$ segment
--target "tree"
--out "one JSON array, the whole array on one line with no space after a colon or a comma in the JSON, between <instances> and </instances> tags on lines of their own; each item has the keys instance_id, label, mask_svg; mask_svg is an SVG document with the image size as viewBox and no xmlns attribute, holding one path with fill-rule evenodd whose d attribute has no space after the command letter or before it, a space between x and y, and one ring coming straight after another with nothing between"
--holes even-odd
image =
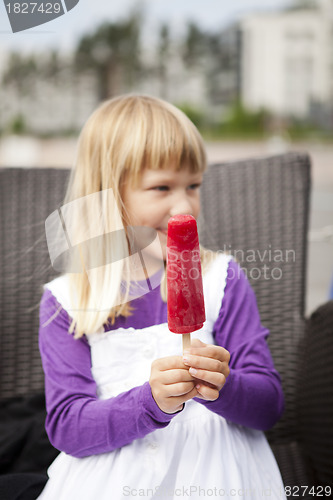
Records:
<instances>
[{"instance_id":1,"label":"tree","mask_svg":"<svg viewBox=\"0 0 333 500\"><path fill-rule=\"evenodd\" d=\"M49 79L53 79L57 78L57 77L61 71L64 65L64 61L61 61L58 51L52 50L48 55L47 59L43 65L43 71L45 78Z\"/></svg>"},{"instance_id":2,"label":"tree","mask_svg":"<svg viewBox=\"0 0 333 500\"><path fill-rule=\"evenodd\" d=\"M297 9L295 10L301 9L305 9L309 8L311 9L317 7L319 3L318 0L294 0L294 1L290 8L292 10Z\"/></svg>"},{"instance_id":3,"label":"tree","mask_svg":"<svg viewBox=\"0 0 333 500\"><path fill-rule=\"evenodd\" d=\"M3 123L3 128L12 133L23 133L29 128L29 122L24 114L24 103L27 99L32 100L34 97L34 90L38 77L38 65L36 59L31 55L27 55L23 56L14 52L10 54L2 79L2 86L4 91L7 95L7 99L2 99L0 104L1 118L8 123Z\"/></svg>"},{"instance_id":4,"label":"tree","mask_svg":"<svg viewBox=\"0 0 333 500\"><path fill-rule=\"evenodd\" d=\"M207 89L211 102L215 104L226 104L234 101L239 97L240 91L240 86L241 70L240 66L241 56L241 37L240 32L236 25L232 25L219 33L213 33L208 36L208 51L210 55L206 70L207 72Z\"/></svg>"},{"instance_id":5,"label":"tree","mask_svg":"<svg viewBox=\"0 0 333 500\"><path fill-rule=\"evenodd\" d=\"M37 79L38 71L37 62L33 56L22 56L18 53L14 52L10 54L10 55L7 67L4 73L2 81L5 86L13 86L19 95L27 95L31 90L35 79Z\"/></svg>"},{"instance_id":6,"label":"tree","mask_svg":"<svg viewBox=\"0 0 333 500\"><path fill-rule=\"evenodd\" d=\"M160 86L161 96L166 99L168 98L168 79L167 70L169 62L170 52L170 31L168 25L163 24L160 29L159 33L158 56L158 73L160 81Z\"/></svg>"},{"instance_id":7,"label":"tree","mask_svg":"<svg viewBox=\"0 0 333 500\"><path fill-rule=\"evenodd\" d=\"M98 81L98 96L100 100L104 100L119 93L123 84L130 85L134 80L140 68L140 33L141 15L136 13L126 20L122 22L112 23L104 23L91 35L84 36L80 41L77 48L75 57L76 67L79 72L93 71L96 73Z\"/></svg>"},{"instance_id":8,"label":"tree","mask_svg":"<svg viewBox=\"0 0 333 500\"><path fill-rule=\"evenodd\" d=\"M199 64L203 58L207 55L207 42L208 38L206 34L198 27L196 23L190 22L187 26L187 31L184 42L183 47L183 59L185 64L189 69Z\"/></svg>"}]
</instances>

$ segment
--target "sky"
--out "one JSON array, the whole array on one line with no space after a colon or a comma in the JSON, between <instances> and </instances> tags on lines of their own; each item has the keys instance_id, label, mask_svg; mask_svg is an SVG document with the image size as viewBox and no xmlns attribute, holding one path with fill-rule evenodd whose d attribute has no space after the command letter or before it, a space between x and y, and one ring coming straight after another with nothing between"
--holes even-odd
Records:
<instances>
[{"instance_id":1,"label":"sky","mask_svg":"<svg viewBox=\"0 0 333 500\"><path fill-rule=\"evenodd\" d=\"M75 46L78 39L85 33L93 32L96 27L103 22L108 21L113 22L122 18L126 18L134 7L138 5L142 7L145 15L145 32L149 38L149 34L153 34L157 27L163 22L169 23L175 32L180 32L188 20L194 20L205 30L217 30L248 13L255 11L280 9L291 4L294 0L94 0L80 0L76 7L64 15L45 24L31 29L16 33L12 33L5 7L6 0L0 0L0 51L15 50L25 52L40 51L53 47L63 52L70 50Z\"/></svg>"}]
</instances>

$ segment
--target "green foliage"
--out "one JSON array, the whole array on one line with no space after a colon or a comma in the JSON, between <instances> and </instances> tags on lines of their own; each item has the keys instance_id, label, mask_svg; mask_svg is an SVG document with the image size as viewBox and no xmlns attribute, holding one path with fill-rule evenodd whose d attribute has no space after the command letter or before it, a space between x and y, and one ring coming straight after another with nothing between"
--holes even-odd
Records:
<instances>
[{"instance_id":1,"label":"green foliage","mask_svg":"<svg viewBox=\"0 0 333 500\"><path fill-rule=\"evenodd\" d=\"M197 107L189 103L182 103L180 104L176 104L177 107L183 111L199 130L203 129L205 128L206 118L203 112Z\"/></svg>"},{"instance_id":2,"label":"green foliage","mask_svg":"<svg viewBox=\"0 0 333 500\"><path fill-rule=\"evenodd\" d=\"M293 117L288 120L287 128L289 136L293 141L308 139L314 139L325 140L329 134L314 124L307 120L301 120Z\"/></svg>"},{"instance_id":3,"label":"green foliage","mask_svg":"<svg viewBox=\"0 0 333 500\"><path fill-rule=\"evenodd\" d=\"M219 128L222 135L246 137L257 137L264 136L267 130L267 127L270 116L266 110L262 109L258 111L251 111L246 109L240 102L236 102L231 108L229 113L225 120L224 119Z\"/></svg>"},{"instance_id":4,"label":"green foliage","mask_svg":"<svg viewBox=\"0 0 333 500\"><path fill-rule=\"evenodd\" d=\"M18 90L20 94L27 95L30 88L34 80L36 80L38 73L38 67L37 62L34 56L23 56L15 52L10 54L9 60L5 71L3 75L2 82L4 86L8 86L13 85Z\"/></svg>"},{"instance_id":5,"label":"green foliage","mask_svg":"<svg viewBox=\"0 0 333 500\"><path fill-rule=\"evenodd\" d=\"M176 104L190 119L196 125L199 130L206 138L213 139L237 138L250 139L258 139L263 138L266 134L270 119L269 113L264 110L253 112L248 110L239 102L235 103L223 117L217 121L212 121L212 118L194 104L188 102L186 103Z\"/></svg>"},{"instance_id":6,"label":"green foliage","mask_svg":"<svg viewBox=\"0 0 333 500\"><path fill-rule=\"evenodd\" d=\"M27 128L26 123L24 117L20 114L15 116L9 124L7 128L7 131L9 134L22 135L27 132Z\"/></svg>"}]
</instances>

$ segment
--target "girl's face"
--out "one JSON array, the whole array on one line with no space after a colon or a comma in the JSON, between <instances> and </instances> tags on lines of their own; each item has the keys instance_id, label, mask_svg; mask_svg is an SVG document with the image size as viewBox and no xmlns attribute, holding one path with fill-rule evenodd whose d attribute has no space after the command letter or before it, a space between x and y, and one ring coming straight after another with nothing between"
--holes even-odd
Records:
<instances>
[{"instance_id":1,"label":"girl's face","mask_svg":"<svg viewBox=\"0 0 333 500\"><path fill-rule=\"evenodd\" d=\"M147 169L142 172L138 186L134 187L128 184L124 187L123 197L123 201L127 211L129 220L128 221L131 226L149 226L156 230L158 234L162 248L163 258L166 259L166 250L168 219L176 214L189 214L197 219L200 209L200 196L199 189L202 182L203 173L191 173L188 167L176 172L173 168L157 170Z\"/></svg>"}]
</instances>

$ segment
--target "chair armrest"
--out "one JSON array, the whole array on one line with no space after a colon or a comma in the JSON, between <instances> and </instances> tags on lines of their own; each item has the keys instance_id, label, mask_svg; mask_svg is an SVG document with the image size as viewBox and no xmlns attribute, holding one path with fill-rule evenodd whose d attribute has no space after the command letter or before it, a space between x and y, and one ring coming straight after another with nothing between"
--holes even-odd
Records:
<instances>
[{"instance_id":1,"label":"chair armrest","mask_svg":"<svg viewBox=\"0 0 333 500\"><path fill-rule=\"evenodd\" d=\"M333 299L317 309L306 322L306 332L301 345L300 354L298 392L298 407L300 427L300 438L302 447L317 484L323 486L333 484Z\"/></svg>"}]
</instances>

